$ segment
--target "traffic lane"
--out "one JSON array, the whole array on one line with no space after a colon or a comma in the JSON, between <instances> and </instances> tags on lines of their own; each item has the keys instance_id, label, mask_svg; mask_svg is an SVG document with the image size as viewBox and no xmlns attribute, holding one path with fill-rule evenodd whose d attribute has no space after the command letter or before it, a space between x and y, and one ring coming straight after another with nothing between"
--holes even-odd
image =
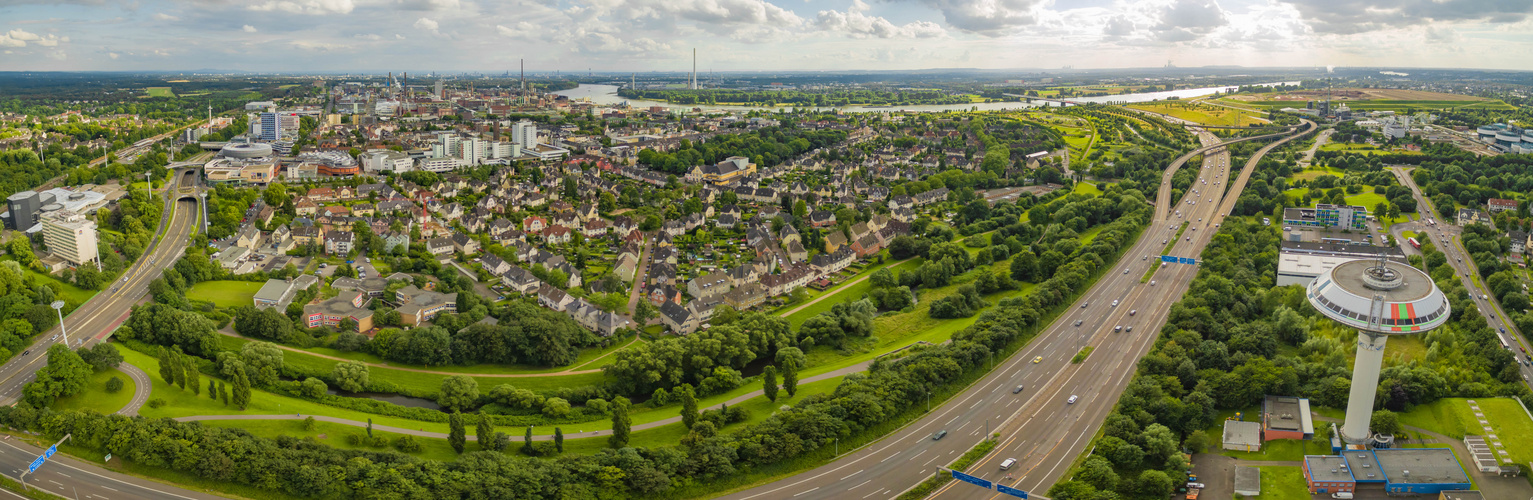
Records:
<instances>
[{"instance_id":1,"label":"traffic lane","mask_svg":"<svg viewBox=\"0 0 1533 500\"><path fill-rule=\"evenodd\" d=\"M76 491L81 499L89 497L106 499L149 500L172 498L187 500L214 499L219 497L168 486L141 484L98 474L80 466L85 465L62 454L56 454L36 471L26 476L26 483L29 487L49 492L67 498L75 498ZM17 478L43 450L11 440L5 440L0 446L0 470L5 470L8 477Z\"/></svg>"}]
</instances>

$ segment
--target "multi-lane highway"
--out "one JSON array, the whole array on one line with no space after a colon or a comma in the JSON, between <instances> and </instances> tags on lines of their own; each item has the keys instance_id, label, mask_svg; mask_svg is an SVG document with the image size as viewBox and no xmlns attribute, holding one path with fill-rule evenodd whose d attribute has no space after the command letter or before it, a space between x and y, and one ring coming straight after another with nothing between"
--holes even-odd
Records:
<instances>
[{"instance_id":1,"label":"multi-lane highway","mask_svg":"<svg viewBox=\"0 0 1533 500\"><path fill-rule=\"evenodd\" d=\"M803 473L724 497L735 500L766 499L892 498L909 489L953 461L991 433L999 434L999 446L970 469L977 475L1030 491L1042 492L1064 472L1094 434L1128 382L1138 359L1149 349L1172 303L1179 299L1196 273L1194 265L1170 264L1156 272L1150 284L1139 282L1149 267L1161 265L1156 259L1184 221L1190 224L1181 241L1174 243L1171 256L1197 257L1223 217L1232 207L1247 174L1226 195L1229 155L1206 131L1199 138L1208 145L1175 161L1165 172L1153 222L1125 256L1065 313L1027 345L959 395L886 438L847 453L831 463ZM1189 157L1206 152L1197 182L1174 205L1170 203L1172 175ZM934 495L941 497L984 497L988 491L952 482ZM1070 359L1087 344L1095 349L1083 363L1073 364ZM1003 473L997 464L1012 457L1018 462ZM1270 147L1263 150L1245 166L1249 171ZM948 431L942 439L932 439L940 431Z\"/></svg>"},{"instance_id":2,"label":"multi-lane highway","mask_svg":"<svg viewBox=\"0 0 1533 500\"><path fill-rule=\"evenodd\" d=\"M126 320L132 306L147 296L148 283L159 276L159 270L171 266L184 251L198 215L197 204L190 200L175 200L183 187L192 187L195 193L196 179L195 169L177 172L173 182L167 182L167 191L171 195L166 207L174 207L174 212L167 211L162 221L162 237L132 266L123 274L123 278L111 284L64 319L63 333L56 327L39 335L29 347L0 367L0 404L11 404L22 398L22 388L35 377L35 372L47 365L46 352L49 346L65 341L65 333L72 348L87 347L107 337L117 326Z\"/></svg>"},{"instance_id":3,"label":"multi-lane highway","mask_svg":"<svg viewBox=\"0 0 1533 500\"><path fill-rule=\"evenodd\" d=\"M1446 254L1448 264L1452 266L1470 296L1471 301L1505 345L1510 349L1519 361L1530 360L1526 343L1489 291L1476 285L1470 276L1478 276L1478 271L1471 258L1462 248L1461 229L1455 225L1453 219L1446 219L1433 208L1414 181L1406 168L1390 167L1391 171L1401 183L1412 191L1422 217L1434 220L1435 224L1412 223L1406 228L1418 232L1418 239L1423 235L1430 238L1436 248ZM1533 389L1533 366L1519 362L1519 371L1524 383Z\"/></svg>"}]
</instances>

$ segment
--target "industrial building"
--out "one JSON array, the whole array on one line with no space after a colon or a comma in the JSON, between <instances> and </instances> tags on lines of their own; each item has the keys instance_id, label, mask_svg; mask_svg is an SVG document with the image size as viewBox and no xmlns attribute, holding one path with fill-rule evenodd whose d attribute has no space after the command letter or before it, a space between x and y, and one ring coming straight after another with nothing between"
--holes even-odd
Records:
<instances>
[{"instance_id":1,"label":"industrial building","mask_svg":"<svg viewBox=\"0 0 1533 500\"><path fill-rule=\"evenodd\" d=\"M1310 494L1322 494L1346 492L1353 492L1356 488L1356 480L1344 457L1332 455L1323 455L1319 456L1305 456L1302 465L1302 469Z\"/></svg>"},{"instance_id":2,"label":"industrial building","mask_svg":"<svg viewBox=\"0 0 1533 500\"><path fill-rule=\"evenodd\" d=\"M6 226L13 229L26 231L40 222L40 214L42 207L54 203L54 195L46 193L40 193L29 190L15 193L7 198L8 210L6 221Z\"/></svg>"},{"instance_id":3,"label":"industrial building","mask_svg":"<svg viewBox=\"0 0 1533 500\"><path fill-rule=\"evenodd\" d=\"M1307 286L1318 276L1343 263L1359 260L1375 260L1381 256L1391 261L1407 264L1406 256L1398 247L1284 240L1281 244L1276 279L1277 286L1298 285Z\"/></svg>"},{"instance_id":4,"label":"industrial building","mask_svg":"<svg viewBox=\"0 0 1533 500\"><path fill-rule=\"evenodd\" d=\"M44 243L53 255L73 265L78 266L88 263L95 263L99 265L99 259L97 243L97 227L94 221L76 212L65 210L56 210L43 215L42 220Z\"/></svg>"},{"instance_id":5,"label":"industrial building","mask_svg":"<svg viewBox=\"0 0 1533 500\"><path fill-rule=\"evenodd\" d=\"M1262 444L1262 423L1253 421L1226 420L1223 427L1222 448L1226 450L1253 452L1260 451Z\"/></svg>"},{"instance_id":6,"label":"industrial building","mask_svg":"<svg viewBox=\"0 0 1533 500\"><path fill-rule=\"evenodd\" d=\"M1315 434L1308 399L1286 396L1267 395L1263 400L1261 417L1263 442L1281 439L1309 439Z\"/></svg>"},{"instance_id":7,"label":"industrial building","mask_svg":"<svg viewBox=\"0 0 1533 500\"><path fill-rule=\"evenodd\" d=\"M1504 123L1499 123L1476 128L1476 136L1479 141L1488 145L1493 149L1503 152L1525 154L1533 153L1533 129L1524 129L1517 126Z\"/></svg>"},{"instance_id":8,"label":"industrial building","mask_svg":"<svg viewBox=\"0 0 1533 500\"><path fill-rule=\"evenodd\" d=\"M1322 204L1317 204L1316 208L1285 208L1283 219L1285 225L1319 227L1336 227L1348 229L1365 230L1368 217L1368 212L1365 207L1357 206Z\"/></svg>"},{"instance_id":9,"label":"industrial building","mask_svg":"<svg viewBox=\"0 0 1533 500\"><path fill-rule=\"evenodd\" d=\"M1311 493L1349 492L1365 484L1380 484L1388 494L1440 495L1449 492L1465 492L1471 489L1469 477L1450 448L1404 448L1400 449L1348 449L1337 455L1305 456L1303 467L1308 488ZM1447 494L1444 498L1459 498Z\"/></svg>"}]
</instances>

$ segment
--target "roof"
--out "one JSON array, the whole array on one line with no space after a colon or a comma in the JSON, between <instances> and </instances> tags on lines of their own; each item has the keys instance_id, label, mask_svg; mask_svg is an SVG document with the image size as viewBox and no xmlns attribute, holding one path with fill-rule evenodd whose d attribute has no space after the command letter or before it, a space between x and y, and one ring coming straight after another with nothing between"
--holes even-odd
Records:
<instances>
[{"instance_id":1,"label":"roof","mask_svg":"<svg viewBox=\"0 0 1533 500\"><path fill-rule=\"evenodd\" d=\"M1347 460L1343 456L1329 455L1308 455L1304 457L1304 461L1309 470L1311 480L1317 482L1356 482L1348 467Z\"/></svg>"},{"instance_id":2,"label":"roof","mask_svg":"<svg viewBox=\"0 0 1533 500\"><path fill-rule=\"evenodd\" d=\"M1484 500L1485 498L1481 492L1477 490L1460 490L1456 491L1445 491L1441 492L1442 500Z\"/></svg>"},{"instance_id":3,"label":"roof","mask_svg":"<svg viewBox=\"0 0 1533 500\"><path fill-rule=\"evenodd\" d=\"M1346 459L1349 466L1353 471L1353 477L1360 482L1381 482L1385 479L1380 473L1381 469L1374 455L1370 452L1366 450L1346 450L1342 454Z\"/></svg>"},{"instance_id":4,"label":"roof","mask_svg":"<svg viewBox=\"0 0 1533 500\"><path fill-rule=\"evenodd\" d=\"M1418 484L1470 484L1467 474L1454 455L1452 450L1447 448L1403 448L1375 450L1373 453L1386 477L1387 482L1393 484L1411 483Z\"/></svg>"},{"instance_id":5,"label":"roof","mask_svg":"<svg viewBox=\"0 0 1533 500\"><path fill-rule=\"evenodd\" d=\"M269 279L256 293L253 298L257 300L276 302L280 301L283 297L291 288L291 284L285 280L275 279Z\"/></svg>"},{"instance_id":6,"label":"roof","mask_svg":"<svg viewBox=\"0 0 1533 500\"><path fill-rule=\"evenodd\" d=\"M1262 443L1260 438L1261 427L1260 423L1252 421L1226 420L1224 426L1222 443L1243 445L1258 446Z\"/></svg>"},{"instance_id":7,"label":"roof","mask_svg":"<svg viewBox=\"0 0 1533 500\"><path fill-rule=\"evenodd\" d=\"M1266 414L1266 428L1284 431L1298 431L1306 433L1313 433L1313 425L1309 413L1309 405L1307 399L1293 397L1268 395L1264 400L1263 407Z\"/></svg>"},{"instance_id":8,"label":"roof","mask_svg":"<svg viewBox=\"0 0 1533 500\"><path fill-rule=\"evenodd\" d=\"M1254 467L1240 466L1236 466L1235 473L1234 489L1236 493L1249 492L1260 492L1260 471Z\"/></svg>"},{"instance_id":9,"label":"roof","mask_svg":"<svg viewBox=\"0 0 1533 500\"><path fill-rule=\"evenodd\" d=\"M1310 302L1326 316L1352 327L1386 334L1405 333L1419 333L1441 326L1449 317L1450 308L1446 297L1425 273L1410 266L1389 262L1385 267L1397 278L1398 286L1387 290L1369 284L1376 269L1374 260L1357 260L1338 265L1317 277L1307 288ZM1370 312L1374 296L1382 296L1384 302L1382 315L1377 316Z\"/></svg>"}]
</instances>

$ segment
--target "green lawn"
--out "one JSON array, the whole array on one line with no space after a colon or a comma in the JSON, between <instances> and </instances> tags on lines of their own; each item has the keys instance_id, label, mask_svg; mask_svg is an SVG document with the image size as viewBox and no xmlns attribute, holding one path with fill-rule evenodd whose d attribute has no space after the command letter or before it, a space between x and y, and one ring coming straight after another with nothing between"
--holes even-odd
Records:
<instances>
[{"instance_id":1,"label":"green lawn","mask_svg":"<svg viewBox=\"0 0 1533 500\"><path fill-rule=\"evenodd\" d=\"M886 260L886 264L881 266L871 266L854 276L847 279L837 288L827 290L829 296L786 317L793 328L797 329L803 322L809 318L831 309L835 304L858 300L872 289L872 283L870 279L849 286L845 283L870 274L877 269L890 266L893 262ZM915 258L890 267L891 271L897 274L903 272L918 269L925 259Z\"/></svg>"},{"instance_id":2,"label":"green lawn","mask_svg":"<svg viewBox=\"0 0 1533 500\"><path fill-rule=\"evenodd\" d=\"M186 292L189 299L210 301L220 308L230 308L253 303L252 298L265 282L221 280L201 282L194 285Z\"/></svg>"},{"instance_id":3,"label":"green lawn","mask_svg":"<svg viewBox=\"0 0 1533 500\"><path fill-rule=\"evenodd\" d=\"M1244 460L1263 461L1280 461L1301 460L1304 455L1315 455L1330 454L1330 442L1317 439L1309 440L1275 440L1262 443L1262 450L1257 452L1221 451L1222 455L1233 457ZM1223 433L1211 435L1219 437Z\"/></svg>"},{"instance_id":4,"label":"green lawn","mask_svg":"<svg viewBox=\"0 0 1533 500\"><path fill-rule=\"evenodd\" d=\"M1372 212L1377 204L1388 202L1384 195L1370 192L1366 192L1355 195L1347 195L1345 198L1348 204L1352 205L1365 207L1368 211Z\"/></svg>"},{"instance_id":5,"label":"green lawn","mask_svg":"<svg viewBox=\"0 0 1533 500\"><path fill-rule=\"evenodd\" d=\"M1259 500L1308 500L1312 498L1308 491L1301 467L1297 466L1259 466L1260 476L1261 494L1256 496L1248 497L1236 494L1237 499L1243 498Z\"/></svg>"},{"instance_id":6,"label":"green lawn","mask_svg":"<svg viewBox=\"0 0 1533 500\"><path fill-rule=\"evenodd\" d=\"M1293 180L1306 180L1325 175L1332 175L1338 177L1342 177L1345 173L1342 169L1330 167L1316 167L1307 168L1300 172L1295 174L1290 178Z\"/></svg>"},{"instance_id":7,"label":"green lawn","mask_svg":"<svg viewBox=\"0 0 1533 500\"><path fill-rule=\"evenodd\" d=\"M1074 194L1084 194L1094 196L1099 196L1103 193L1094 183L1085 181L1075 183Z\"/></svg>"},{"instance_id":8,"label":"green lawn","mask_svg":"<svg viewBox=\"0 0 1533 500\"><path fill-rule=\"evenodd\" d=\"M136 384L130 376L116 369L110 369L93 373L83 393L57 400L52 406L55 411L82 410L89 409L104 414L111 414L120 410L130 402L135 391ZM118 378L123 382L123 386L117 393L108 393L105 389L105 383L114 376Z\"/></svg>"},{"instance_id":9,"label":"green lawn","mask_svg":"<svg viewBox=\"0 0 1533 500\"><path fill-rule=\"evenodd\" d=\"M149 97L165 97L174 98L178 96L173 92L171 87L147 87L146 92Z\"/></svg>"},{"instance_id":10,"label":"green lawn","mask_svg":"<svg viewBox=\"0 0 1533 500\"><path fill-rule=\"evenodd\" d=\"M1407 412L1398 414L1401 423L1446 435L1456 439L1461 439L1466 435L1485 434L1463 398L1446 398L1424 405L1420 405ZM1483 398L1476 400L1484 410L1491 398ZM1530 440L1522 442L1533 442L1533 434L1525 436ZM1516 442L1508 436L1501 436L1509 442ZM1515 401L1511 402L1515 406ZM1526 419L1525 415L1521 418Z\"/></svg>"}]
</instances>

